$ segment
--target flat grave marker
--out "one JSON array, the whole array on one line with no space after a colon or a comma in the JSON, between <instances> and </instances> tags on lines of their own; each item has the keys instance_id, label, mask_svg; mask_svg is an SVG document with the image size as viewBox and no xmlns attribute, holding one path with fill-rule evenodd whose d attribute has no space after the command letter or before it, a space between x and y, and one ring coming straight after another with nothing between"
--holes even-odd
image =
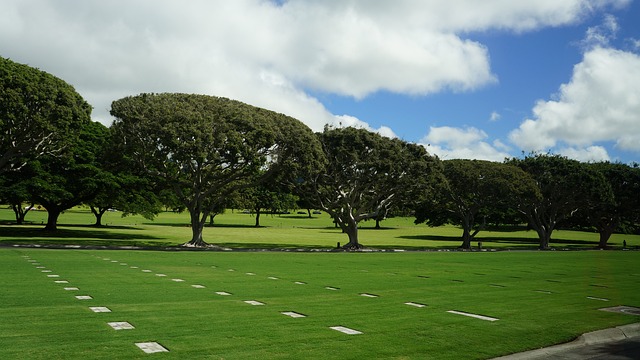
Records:
<instances>
[{"instance_id":1,"label":"flat grave marker","mask_svg":"<svg viewBox=\"0 0 640 360\"><path fill-rule=\"evenodd\" d=\"M166 274L158 273L154 275L157 275L155 276L162 277L166 277L167 275Z\"/></svg>"},{"instance_id":2,"label":"flat grave marker","mask_svg":"<svg viewBox=\"0 0 640 360\"><path fill-rule=\"evenodd\" d=\"M61 276L54 274L50 274L48 275L47 276L47 277L52 278L58 278Z\"/></svg>"},{"instance_id":3,"label":"flat grave marker","mask_svg":"<svg viewBox=\"0 0 640 360\"><path fill-rule=\"evenodd\" d=\"M363 333L357 330L348 328L343 326L334 326L329 328L349 335L356 335L363 334Z\"/></svg>"},{"instance_id":4,"label":"flat grave marker","mask_svg":"<svg viewBox=\"0 0 640 360\"><path fill-rule=\"evenodd\" d=\"M54 282L54 283L61 284L66 284L70 283L66 280L57 280L55 281Z\"/></svg>"},{"instance_id":5,"label":"flat grave marker","mask_svg":"<svg viewBox=\"0 0 640 360\"><path fill-rule=\"evenodd\" d=\"M543 290L533 290L536 292L546 294L552 294L552 292L551 291Z\"/></svg>"},{"instance_id":6,"label":"flat grave marker","mask_svg":"<svg viewBox=\"0 0 640 360\"><path fill-rule=\"evenodd\" d=\"M75 296L76 299L81 300L91 300L92 298L91 296L85 295L78 295L80 296Z\"/></svg>"},{"instance_id":7,"label":"flat grave marker","mask_svg":"<svg viewBox=\"0 0 640 360\"><path fill-rule=\"evenodd\" d=\"M377 298L378 296L378 295L367 293L360 293L362 294L358 294L363 297L373 298Z\"/></svg>"},{"instance_id":8,"label":"flat grave marker","mask_svg":"<svg viewBox=\"0 0 640 360\"><path fill-rule=\"evenodd\" d=\"M64 290L69 291L77 291L80 289L76 287L64 287Z\"/></svg>"},{"instance_id":9,"label":"flat grave marker","mask_svg":"<svg viewBox=\"0 0 640 360\"><path fill-rule=\"evenodd\" d=\"M306 317L306 315L291 311L286 311L288 312L281 312L281 314L294 318L302 318Z\"/></svg>"},{"instance_id":10,"label":"flat grave marker","mask_svg":"<svg viewBox=\"0 0 640 360\"><path fill-rule=\"evenodd\" d=\"M334 287L330 286L326 286L325 289L335 291L339 290L339 288Z\"/></svg>"},{"instance_id":11,"label":"flat grave marker","mask_svg":"<svg viewBox=\"0 0 640 360\"><path fill-rule=\"evenodd\" d=\"M169 352L169 350L163 347L163 346L156 342L144 342L140 343L135 343L136 346L146 353L150 354L151 353L165 352Z\"/></svg>"},{"instance_id":12,"label":"flat grave marker","mask_svg":"<svg viewBox=\"0 0 640 360\"><path fill-rule=\"evenodd\" d=\"M609 299L605 298L601 298L597 297L587 296L587 299L602 301L610 301Z\"/></svg>"},{"instance_id":13,"label":"flat grave marker","mask_svg":"<svg viewBox=\"0 0 640 360\"><path fill-rule=\"evenodd\" d=\"M115 330L128 330L135 329L135 327L131 324L127 322L108 322L107 324Z\"/></svg>"},{"instance_id":14,"label":"flat grave marker","mask_svg":"<svg viewBox=\"0 0 640 360\"><path fill-rule=\"evenodd\" d=\"M153 271L148 269L143 269L142 272L149 273L151 273Z\"/></svg>"},{"instance_id":15,"label":"flat grave marker","mask_svg":"<svg viewBox=\"0 0 640 360\"><path fill-rule=\"evenodd\" d=\"M636 307L626 306L616 306L614 307L602 308L598 310L619 313L630 315L640 316L640 308Z\"/></svg>"},{"instance_id":16,"label":"flat grave marker","mask_svg":"<svg viewBox=\"0 0 640 360\"><path fill-rule=\"evenodd\" d=\"M263 303L258 301L252 300L248 300L244 301L244 302L250 305L257 306L266 305Z\"/></svg>"},{"instance_id":17,"label":"flat grave marker","mask_svg":"<svg viewBox=\"0 0 640 360\"><path fill-rule=\"evenodd\" d=\"M173 278L175 279L171 279L172 281L177 282L184 282L185 280L177 278Z\"/></svg>"},{"instance_id":18,"label":"flat grave marker","mask_svg":"<svg viewBox=\"0 0 640 360\"><path fill-rule=\"evenodd\" d=\"M226 296L230 296L233 294L223 291L217 291L216 293L217 295Z\"/></svg>"},{"instance_id":19,"label":"flat grave marker","mask_svg":"<svg viewBox=\"0 0 640 360\"><path fill-rule=\"evenodd\" d=\"M190 285L194 288L196 288L200 289L207 288L203 285L195 284L197 285Z\"/></svg>"},{"instance_id":20,"label":"flat grave marker","mask_svg":"<svg viewBox=\"0 0 640 360\"><path fill-rule=\"evenodd\" d=\"M104 313L111 312L111 310L107 307L89 307L90 310L96 313Z\"/></svg>"},{"instance_id":21,"label":"flat grave marker","mask_svg":"<svg viewBox=\"0 0 640 360\"><path fill-rule=\"evenodd\" d=\"M426 305L421 303L411 302L405 302L404 304L411 306L417 307L419 308L426 307Z\"/></svg>"},{"instance_id":22,"label":"flat grave marker","mask_svg":"<svg viewBox=\"0 0 640 360\"><path fill-rule=\"evenodd\" d=\"M295 284L302 285L306 285L306 283L305 282L297 281L296 280Z\"/></svg>"},{"instance_id":23,"label":"flat grave marker","mask_svg":"<svg viewBox=\"0 0 640 360\"><path fill-rule=\"evenodd\" d=\"M448 313L466 316L469 317L475 318L487 321L497 321L500 319L487 316L470 313L453 310L449 310Z\"/></svg>"}]
</instances>

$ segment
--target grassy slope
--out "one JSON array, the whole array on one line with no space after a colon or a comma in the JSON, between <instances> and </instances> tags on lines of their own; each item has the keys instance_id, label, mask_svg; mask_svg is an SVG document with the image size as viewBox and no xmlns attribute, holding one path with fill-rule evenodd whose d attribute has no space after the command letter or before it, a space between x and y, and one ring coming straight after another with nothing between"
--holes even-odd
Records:
<instances>
[{"instance_id":1,"label":"grassy slope","mask_svg":"<svg viewBox=\"0 0 640 360\"><path fill-rule=\"evenodd\" d=\"M59 358L138 358L147 357L132 344L139 341L158 341L172 350L167 354L155 354L159 358L221 358L230 359L267 358L271 359L330 358L352 359L393 358L481 359L569 340L583 332L638 321L637 317L598 311L599 307L619 305L640 306L640 261L638 252L553 252L338 254L288 253L194 253L117 251L0 249L0 265L4 276L0 278L0 357L40 359ZM23 256L28 256L70 281L69 285L56 284ZM497 317L500 321L490 322L449 314L446 310L457 310ZM136 330L115 331L106 326L106 321L130 321ZM364 335L350 336L327 329L335 324L362 330ZM109 306L114 312L94 315L87 306ZM281 315L280 311L296 311L309 316L303 319L294 319ZM90 294L95 298L83 303L72 296ZM409 301L427 304L426 308L416 308L402 304ZM265 306L244 305L243 300L260 300ZM364 292L379 295L376 299L358 296ZM216 295L214 291L226 291L234 294L227 297ZM77 286L81 291L64 291L63 286ZM588 299L587 296L611 299L607 302ZM203 284L207 289L193 289L192 284ZM338 287L338 291L326 290L325 286ZM186 282L173 282L170 278L181 278Z\"/></svg>"}]
</instances>

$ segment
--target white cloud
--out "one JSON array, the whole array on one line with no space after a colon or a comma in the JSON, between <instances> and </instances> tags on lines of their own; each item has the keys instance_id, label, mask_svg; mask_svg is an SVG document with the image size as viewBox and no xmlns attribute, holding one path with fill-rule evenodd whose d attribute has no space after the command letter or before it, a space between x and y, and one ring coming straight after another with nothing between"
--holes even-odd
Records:
<instances>
[{"instance_id":1,"label":"white cloud","mask_svg":"<svg viewBox=\"0 0 640 360\"><path fill-rule=\"evenodd\" d=\"M383 136L390 138L397 138L398 136L394 133L392 129L386 126L382 126L377 129L372 128L369 124L355 117L348 115L342 115L338 116L335 116L332 122L328 124L339 127L351 127L362 128L370 131L375 132Z\"/></svg>"},{"instance_id":2,"label":"white cloud","mask_svg":"<svg viewBox=\"0 0 640 360\"><path fill-rule=\"evenodd\" d=\"M581 148L569 147L560 149L558 153L569 158L577 160L584 162L589 162L610 161L609 155L607 151L604 147L600 146L590 146L585 148Z\"/></svg>"},{"instance_id":3,"label":"white cloud","mask_svg":"<svg viewBox=\"0 0 640 360\"><path fill-rule=\"evenodd\" d=\"M483 131L472 127L464 129L444 126L446 127L431 127L429 133L420 141L430 153L437 155L443 159L453 159L457 158L487 160L500 162L511 156L506 152L509 148L499 141L494 141L493 145L486 142L488 135Z\"/></svg>"},{"instance_id":4,"label":"white cloud","mask_svg":"<svg viewBox=\"0 0 640 360\"><path fill-rule=\"evenodd\" d=\"M501 114L496 111L493 111L490 115L490 121L493 122L497 121L501 119Z\"/></svg>"},{"instance_id":5,"label":"white cloud","mask_svg":"<svg viewBox=\"0 0 640 360\"><path fill-rule=\"evenodd\" d=\"M233 98L299 118L315 130L320 130L325 123L335 123L345 119L333 115L315 98L307 93L308 89L360 98L381 90L406 94L422 95L445 90L464 91L473 90L496 81L491 71L488 50L484 45L464 38L464 33L494 29L528 31L544 27L575 23L594 10L627 5L630 0L541 0L537 1L477 0L397 0L291 1L236 0L230 1L192 0L185 2L166 0L82 0L4 0L0 14L0 47L5 57L46 70L70 82L95 108L93 117L106 123L110 120L108 112L112 100L142 92L177 92L202 93ZM388 127L381 127L378 132L394 134Z\"/></svg>"},{"instance_id":6,"label":"white cloud","mask_svg":"<svg viewBox=\"0 0 640 360\"><path fill-rule=\"evenodd\" d=\"M607 47L611 41L615 38L619 28L616 18L609 14L604 17L603 23L597 26L592 27L588 28L585 37L583 41L583 45L588 49L596 47Z\"/></svg>"},{"instance_id":7,"label":"white cloud","mask_svg":"<svg viewBox=\"0 0 640 360\"><path fill-rule=\"evenodd\" d=\"M587 147L598 142L614 142L619 149L630 151L640 151L640 122L637 117L640 112L640 58L637 54L609 48L597 47L585 53L582 62L575 66L570 82L562 85L557 96L557 100L539 101L533 109L534 118L526 120L510 134L510 139L524 150L545 150L553 148L560 142L572 146Z\"/></svg>"}]
</instances>

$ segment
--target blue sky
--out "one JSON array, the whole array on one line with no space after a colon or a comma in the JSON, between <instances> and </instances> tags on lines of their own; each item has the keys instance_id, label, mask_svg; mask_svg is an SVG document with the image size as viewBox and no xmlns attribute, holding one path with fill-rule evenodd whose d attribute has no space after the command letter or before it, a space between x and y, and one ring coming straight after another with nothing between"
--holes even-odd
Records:
<instances>
[{"instance_id":1,"label":"blue sky","mask_svg":"<svg viewBox=\"0 0 640 360\"><path fill-rule=\"evenodd\" d=\"M222 1L192 0L187 3L175 0L4 0L0 20L0 56L43 69L71 83L94 106L93 119L110 124L108 110L112 100L144 92L187 92L229 97L294 116L318 131L326 124L359 126L421 144L442 158L476 158L500 161L507 156L518 156L524 151L550 151L581 160L640 161L640 0L539 0L535 1L467 0L291 0L287 1L247 0Z\"/></svg>"}]
</instances>

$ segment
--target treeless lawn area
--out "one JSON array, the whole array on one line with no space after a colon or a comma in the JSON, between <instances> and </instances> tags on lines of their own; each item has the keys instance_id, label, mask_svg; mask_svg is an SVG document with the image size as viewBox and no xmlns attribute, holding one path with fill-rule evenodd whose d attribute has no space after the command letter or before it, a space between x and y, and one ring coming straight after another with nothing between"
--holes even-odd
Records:
<instances>
[{"instance_id":1,"label":"treeless lawn area","mask_svg":"<svg viewBox=\"0 0 640 360\"><path fill-rule=\"evenodd\" d=\"M121 250L66 250L5 248L0 250L0 358L9 359L111 359L115 358L228 359L375 359L484 359L568 341L585 332L639 321L637 316L600 311L600 308L620 305L640 306L640 251L548 251L355 253L125 251ZM169 352L147 355L134 344L156 342ZM337 326L361 332L354 336L330 329ZM114 330L108 323L126 323L133 329ZM92 312L91 307L106 307L110 312ZM294 313L304 317L292 317L282 313ZM461 314L486 316L491 320Z\"/></svg>"}]
</instances>

